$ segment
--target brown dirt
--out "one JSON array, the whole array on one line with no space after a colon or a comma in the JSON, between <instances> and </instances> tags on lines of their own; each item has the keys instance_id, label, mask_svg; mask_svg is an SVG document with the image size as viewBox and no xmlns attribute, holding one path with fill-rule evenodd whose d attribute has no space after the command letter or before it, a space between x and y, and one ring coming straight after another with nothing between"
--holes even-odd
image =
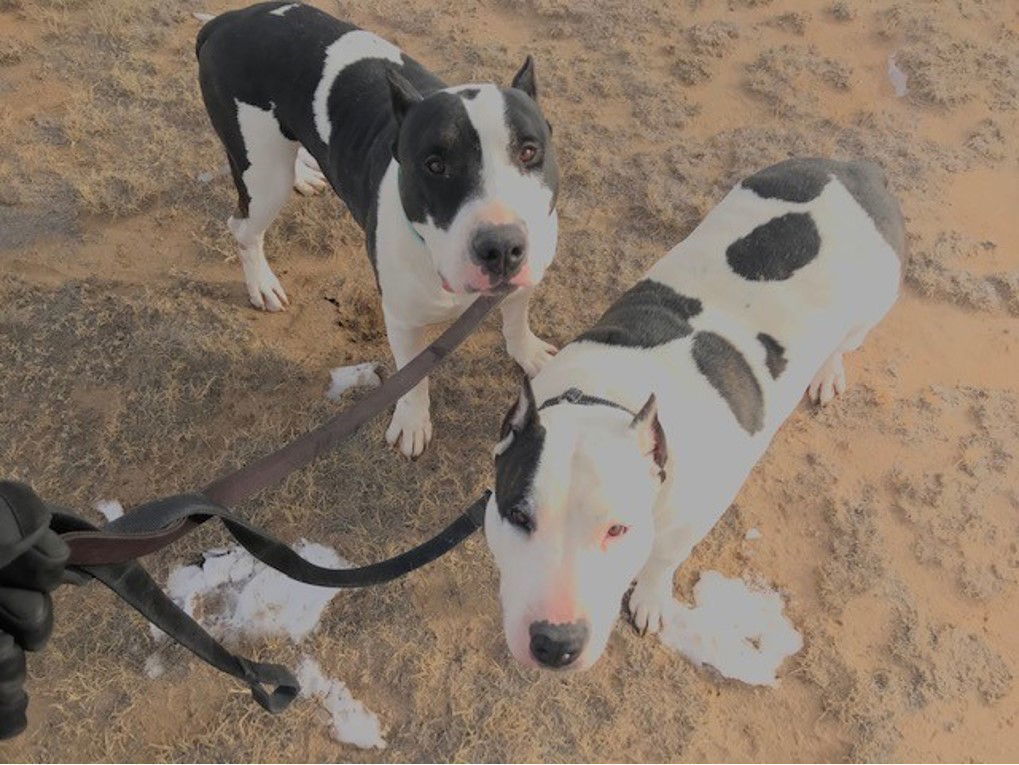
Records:
<instances>
[{"instance_id":1,"label":"brown dirt","mask_svg":"<svg viewBox=\"0 0 1019 765\"><path fill-rule=\"evenodd\" d=\"M31 727L0 750L4 760L611 760L1010 760L1019 755L1016 622L1019 617L1019 157L1017 8L1010 0L840 0L831 3L755 0L721 2L496 0L482 4L388 0L367 4L321 4L396 41L452 82L509 77L527 51L533 54L563 164L561 249L533 311L536 330L561 343L572 336L684 234L740 174L794 154L871 156L884 164L903 202L913 255L902 300L849 363L850 392L822 413L803 405L788 422L724 519L679 573L678 595L687 597L700 569L761 577L782 589L807 646L787 663L779 689L755 689L717 680L621 624L594 670L567 679L523 671L508 658L501 633L494 572L480 538L399 584L338 596L306 649L381 717L390 747L380 755L334 744L309 701L276 719L261 713L238 687L171 646L160 649L169 672L153 682L141 670L154 645L140 620L97 588L57 594L57 629L45 653L30 659ZM323 397L330 366L388 357L372 279L357 229L335 198L295 199L272 232L268 249L295 305L281 316L250 310L223 221L234 203L219 149L196 96L192 11L229 7L144 0L0 0L0 375L0 474L30 480L44 495L82 508L109 496L129 504L196 485L287 440L336 411ZM490 480L489 447L514 383L513 369L491 324L435 376L436 443L413 465L382 448L381 419L341 450L240 510L285 538L312 537L355 561L370 561L419 541ZM211 528L151 564L157 575L223 539ZM240 646L250 654L296 664L297 648L272 641ZM908 77L909 95L896 99L886 71L891 54Z\"/></svg>"}]
</instances>

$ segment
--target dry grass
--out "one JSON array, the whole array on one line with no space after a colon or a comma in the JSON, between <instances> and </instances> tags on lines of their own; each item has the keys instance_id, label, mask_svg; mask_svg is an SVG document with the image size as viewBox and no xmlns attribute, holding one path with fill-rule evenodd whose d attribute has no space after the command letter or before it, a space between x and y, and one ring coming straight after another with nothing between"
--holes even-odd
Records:
<instances>
[{"instance_id":1,"label":"dry grass","mask_svg":"<svg viewBox=\"0 0 1019 765\"><path fill-rule=\"evenodd\" d=\"M337 596L317 633L300 647L269 640L238 646L245 654L290 664L309 652L382 718L391 748L379 754L334 744L308 701L276 719L260 712L241 689L174 646L155 647L143 623L98 588L57 594L57 633L44 654L31 658L31 729L3 751L10 760L552 760L1003 759L1015 751L1018 496L1015 360L1015 230L1002 187L1018 163L1015 70L1018 50L1006 0L965 0L936 10L925 0L836 2L822 9L792 0L670 3L663 0L503 0L482 6L382 0L374 5L323 2L321 6L389 36L449 80L509 79L526 52L534 54L563 169L561 250L533 308L535 330L558 343L568 340L693 226L740 174L793 154L867 155L882 162L903 199L914 250L906 297L849 366L854 387L836 408L795 413L731 510L677 577L682 598L702 568L767 579L783 589L807 643L776 689L753 689L717 680L621 625L593 671L567 678L524 672L509 659L503 643L494 573L480 537L420 573L389 586ZM322 396L330 366L389 357L373 282L358 229L333 196L292 201L268 236L267 249L296 306L283 317L249 311L223 220L233 208L232 188L196 91L191 10L224 10L226 3L169 5L151 0L0 0L0 475L30 480L45 496L83 508L103 497L130 503L192 487L280 445L336 411ZM494 323L474 337L433 378L436 444L414 464L381 448L381 418L337 451L239 510L284 538L320 540L356 563L379 559L417 543L490 481L490 443L515 382ZM149 563L157 577L224 539L211 527ZM899 49L914 92L898 101L883 78L888 54ZM155 649L170 669L154 682L141 669ZM983 204L957 209L969 194Z\"/></svg>"}]
</instances>

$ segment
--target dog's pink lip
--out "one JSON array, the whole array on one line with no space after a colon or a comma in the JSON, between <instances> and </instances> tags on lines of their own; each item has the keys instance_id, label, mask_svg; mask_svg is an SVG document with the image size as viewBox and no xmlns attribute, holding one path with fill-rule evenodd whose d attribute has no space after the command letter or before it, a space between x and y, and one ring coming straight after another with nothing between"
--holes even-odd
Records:
<instances>
[{"instance_id":1,"label":"dog's pink lip","mask_svg":"<svg viewBox=\"0 0 1019 765\"><path fill-rule=\"evenodd\" d=\"M449 293L453 293L453 290L448 281L445 277L440 274L440 278L442 287L445 291Z\"/></svg>"}]
</instances>

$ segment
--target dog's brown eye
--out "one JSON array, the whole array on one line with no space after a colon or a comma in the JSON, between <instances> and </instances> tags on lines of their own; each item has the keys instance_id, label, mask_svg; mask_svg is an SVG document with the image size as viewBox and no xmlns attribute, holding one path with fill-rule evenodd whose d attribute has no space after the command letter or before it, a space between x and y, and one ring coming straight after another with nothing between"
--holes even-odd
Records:
<instances>
[{"instance_id":1,"label":"dog's brown eye","mask_svg":"<svg viewBox=\"0 0 1019 765\"><path fill-rule=\"evenodd\" d=\"M607 535L610 537L618 537L624 535L628 531L628 527L624 525L620 524L613 524L607 531Z\"/></svg>"},{"instance_id":2,"label":"dog's brown eye","mask_svg":"<svg viewBox=\"0 0 1019 765\"><path fill-rule=\"evenodd\" d=\"M506 515L510 523L526 531L529 531L533 529L533 525L531 517L526 513L518 509L513 509Z\"/></svg>"},{"instance_id":3,"label":"dog's brown eye","mask_svg":"<svg viewBox=\"0 0 1019 765\"><path fill-rule=\"evenodd\" d=\"M536 158L538 154L538 147L532 144L525 144L521 149L519 155L520 162L525 165L531 164Z\"/></svg>"},{"instance_id":4,"label":"dog's brown eye","mask_svg":"<svg viewBox=\"0 0 1019 765\"><path fill-rule=\"evenodd\" d=\"M440 156L431 156L426 160L425 165L429 172L436 175L441 175L445 173L446 167L445 163Z\"/></svg>"}]
</instances>

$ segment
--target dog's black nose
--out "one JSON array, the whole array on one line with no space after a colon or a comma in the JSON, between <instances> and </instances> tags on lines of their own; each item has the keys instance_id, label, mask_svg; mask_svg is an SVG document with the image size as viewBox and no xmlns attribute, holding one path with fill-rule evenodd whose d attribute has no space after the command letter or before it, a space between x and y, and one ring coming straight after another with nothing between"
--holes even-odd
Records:
<instances>
[{"instance_id":1,"label":"dog's black nose","mask_svg":"<svg viewBox=\"0 0 1019 765\"><path fill-rule=\"evenodd\" d=\"M517 224L500 224L481 228L474 235L471 242L473 257L486 273L494 277L508 278L514 275L521 267L526 257L527 238L523 227Z\"/></svg>"},{"instance_id":2,"label":"dog's black nose","mask_svg":"<svg viewBox=\"0 0 1019 765\"><path fill-rule=\"evenodd\" d=\"M530 625L530 651L535 660L543 666L554 668L566 667L577 659L586 644L589 633L588 623L582 620L577 622L566 624L552 624L546 621L535 622Z\"/></svg>"}]
</instances>

